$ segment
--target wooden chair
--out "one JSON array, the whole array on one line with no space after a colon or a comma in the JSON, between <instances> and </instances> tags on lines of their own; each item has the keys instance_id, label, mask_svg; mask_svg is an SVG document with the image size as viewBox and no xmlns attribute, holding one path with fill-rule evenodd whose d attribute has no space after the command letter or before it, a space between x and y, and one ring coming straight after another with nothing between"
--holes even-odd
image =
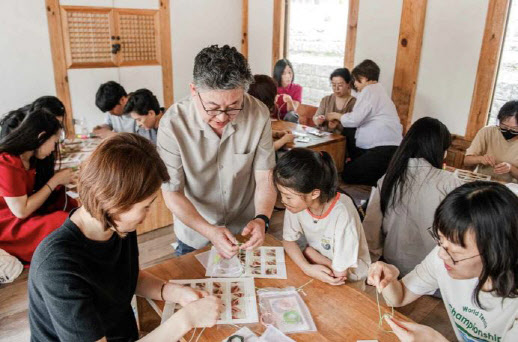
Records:
<instances>
[{"instance_id":1,"label":"wooden chair","mask_svg":"<svg viewBox=\"0 0 518 342\"><path fill-rule=\"evenodd\" d=\"M299 116L299 123L305 125L313 127L315 126L313 121L312 119L318 108L314 106L302 104L301 103L297 109L297 113Z\"/></svg>"}]
</instances>

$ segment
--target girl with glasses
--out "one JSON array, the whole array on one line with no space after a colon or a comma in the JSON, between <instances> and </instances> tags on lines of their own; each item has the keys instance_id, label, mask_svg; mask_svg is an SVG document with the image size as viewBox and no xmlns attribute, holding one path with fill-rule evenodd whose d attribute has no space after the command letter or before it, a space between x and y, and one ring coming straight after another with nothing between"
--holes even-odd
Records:
<instances>
[{"instance_id":1,"label":"girl with glasses","mask_svg":"<svg viewBox=\"0 0 518 342\"><path fill-rule=\"evenodd\" d=\"M518 335L518 229L518 197L506 187L498 183L478 181L466 184L454 190L442 201L435 214L431 232L438 245L414 270L398 281L399 271L395 266L380 262L373 263L369 270L368 283L376 287L390 304L399 307L413 302L423 295L431 294L440 289L444 303L454 330L459 341L518 341ZM447 341L441 334L427 326L386 318L394 333L403 341Z\"/></svg>"}]
</instances>

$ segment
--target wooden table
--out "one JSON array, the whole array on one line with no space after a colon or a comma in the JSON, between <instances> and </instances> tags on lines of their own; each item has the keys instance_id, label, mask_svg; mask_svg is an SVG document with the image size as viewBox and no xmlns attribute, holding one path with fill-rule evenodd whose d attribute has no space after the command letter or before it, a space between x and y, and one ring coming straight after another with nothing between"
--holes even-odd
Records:
<instances>
[{"instance_id":1,"label":"wooden table","mask_svg":"<svg viewBox=\"0 0 518 342\"><path fill-rule=\"evenodd\" d=\"M346 145L346 141L344 136L336 134L333 134L321 137L309 134L311 141L307 143L294 142L286 145L287 148L300 147L308 148L315 151L326 151L331 155L336 165L338 171L342 173L345 159ZM310 126L301 125L281 120L272 121L272 130L289 130L299 132L304 132Z\"/></svg>"},{"instance_id":2,"label":"wooden table","mask_svg":"<svg viewBox=\"0 0 518 342\"><path fill-rule=\"evenodd\" d=\"M347 341L368 340L389 341L399 341L394 334L385 332L378 328L378 322L379 318L377 305L365 294L349 285L341 286L333 286L315 280L303 288L307 296L301 295L312 315L318 331L314 333L308 333L288 334L296 341L309 341L313 342L330 341ZM170 279L194 279L205 278L205 268L195 259L195 254L206 252L207 248L173 259L147 269L151 273L165 280ZM288 276L288 280L276 279L255 279L255 287L285 287L290 286L299 287L307 283L311 278L305 275L291 259L286 254L286 264ZM228 325L216 325L215 327L205 330L200 341L221 341L236 331L236 327ZM260 323L246 324L251 330L257 333L261 333L266 329ZM278 246L282 244L272 236L268 234L264 246ZM396 316L404 320L410 320L401 314L396 312ZM163 309L163 302L156 301L158 308ZM383 313L389 313L391 309L384 307ZM192 330L185 338L189 340Z\"/></svg>"}]
</instances>

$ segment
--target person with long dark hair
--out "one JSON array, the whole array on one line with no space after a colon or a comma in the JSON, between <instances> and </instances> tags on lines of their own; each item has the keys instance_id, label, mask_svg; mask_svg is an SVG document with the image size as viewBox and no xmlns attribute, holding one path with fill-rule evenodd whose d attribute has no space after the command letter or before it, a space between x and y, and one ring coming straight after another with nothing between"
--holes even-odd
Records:
<instances>
[{"instance_id":1,"label":"person with long dark hair","mask_svg":"<svg viewBox=\"0 0 518 342\"><path fill-rule=\"evenodd\" d=\"M382 294L387 302L396 307L404 306L413 302L423 295L433 293L439 289L458 341L518 341L518 197L505 186L494 182L477 181L460 186L447 195L435 212L433 223L428 231L437 245L419 265L401 280L398 279L400 272L395 266L379 261L371 265L369 270L368 283L376 287ZM438 342L447 340L440 333L425 325L401 321L387 316L386 320L396 335L403 341Z\"/></svg>"},{"instance_id":2,"label":"person with long dark hair","mask_svg":"<svg viewBox=\"0 0 518 342\"><path fill-rule=\"evenodd\" d=\"M64 222L70 209L77 202L65 197L63 203L54 203L48 206L44 206L45 201L50 197L59 186L70 183L73 177L73 171L69 168L54 173L54 163L48 163L47 158L51 157L59 140L61 132L61 124L54 116L40 109L30 113L18 127L0 141L0 248L17 257L25 263L30 263L34 251L40 241Z\"/></svg>"},{"instance_id":3,"label":"person with long dark hair","mask_svg":"<svg viewBox=\"0 0 518 342\"><path fill-rule=\"evenodd\" d=\"M416 121L411 127L393 156L386 173L372 190L365 218L363 223L372 259L377 260L381 257L389 263L395 265L404 276L413 269L436 246L426 230L432 223L435 210L444 197L454 189L462 184L452 173L442 169L445 154L451 143L451 135L446 126L438 120L430 117L425 117Z\"/></svg>"},{"instance_id":4,"label":"person with long dark hair","mask_svg":"<svg viewBox=\"0 0 518 342\"><path fill-rule=\"evenodd\" d=\"M301 103L302 99L302 86L294 83L295 77L293 66L289 60L285 59L281 59L276 62L273 72L273 78L277 84L277 93L276 104L278 111L279 119L282 120L298 123L299 118L296 112L298 107Z\"/></svg>"},{"instance_id":5,"label":"person with long dark hair","mask_svg":"<svg viewBox=\"0 0 518 342\"><path fill-rule=\"evenodd\" d=\"M61 124L64 122L66 114L65 108L62 102L55 96L41 96L31 103L10 112L3 116L0 122L0 139L8 135L12 131L18 127L25 118L29 112L37 110L42 110L55 116Z\"/></svg>"},{"instance_id":6,"label":"person with long dark hair","mask_svg":"<svg viewBox=\"0 0 518 342\"><path fill-rule=\"evenodd\" d=\"M499 124L482 128L476 135L470 147L467 149L464 161L464 166L476 166L476 172L490 175L493 179L510 183L518 183L518 101L514 100L506 103L500 108L497 118Z\"/></svg>"}]
</instances>

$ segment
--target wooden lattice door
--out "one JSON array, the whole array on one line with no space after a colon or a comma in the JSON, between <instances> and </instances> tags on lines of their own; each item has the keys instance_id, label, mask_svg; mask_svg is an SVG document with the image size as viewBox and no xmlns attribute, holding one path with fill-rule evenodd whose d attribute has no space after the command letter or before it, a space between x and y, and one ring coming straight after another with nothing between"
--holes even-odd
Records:
<instances>
[{"instance_id":1,"label":"wooden lattice door","mask_svg":"<svg viewBox=\"0 0 518 342\"><path fill-rule=\"evenodd\" d=\"M155 10L126 9L61 6L62 16L63 34L67 65L68 68L111 67L133 65L160 65L160 45L159 12Z\"/></svg>"}]
</instances>

